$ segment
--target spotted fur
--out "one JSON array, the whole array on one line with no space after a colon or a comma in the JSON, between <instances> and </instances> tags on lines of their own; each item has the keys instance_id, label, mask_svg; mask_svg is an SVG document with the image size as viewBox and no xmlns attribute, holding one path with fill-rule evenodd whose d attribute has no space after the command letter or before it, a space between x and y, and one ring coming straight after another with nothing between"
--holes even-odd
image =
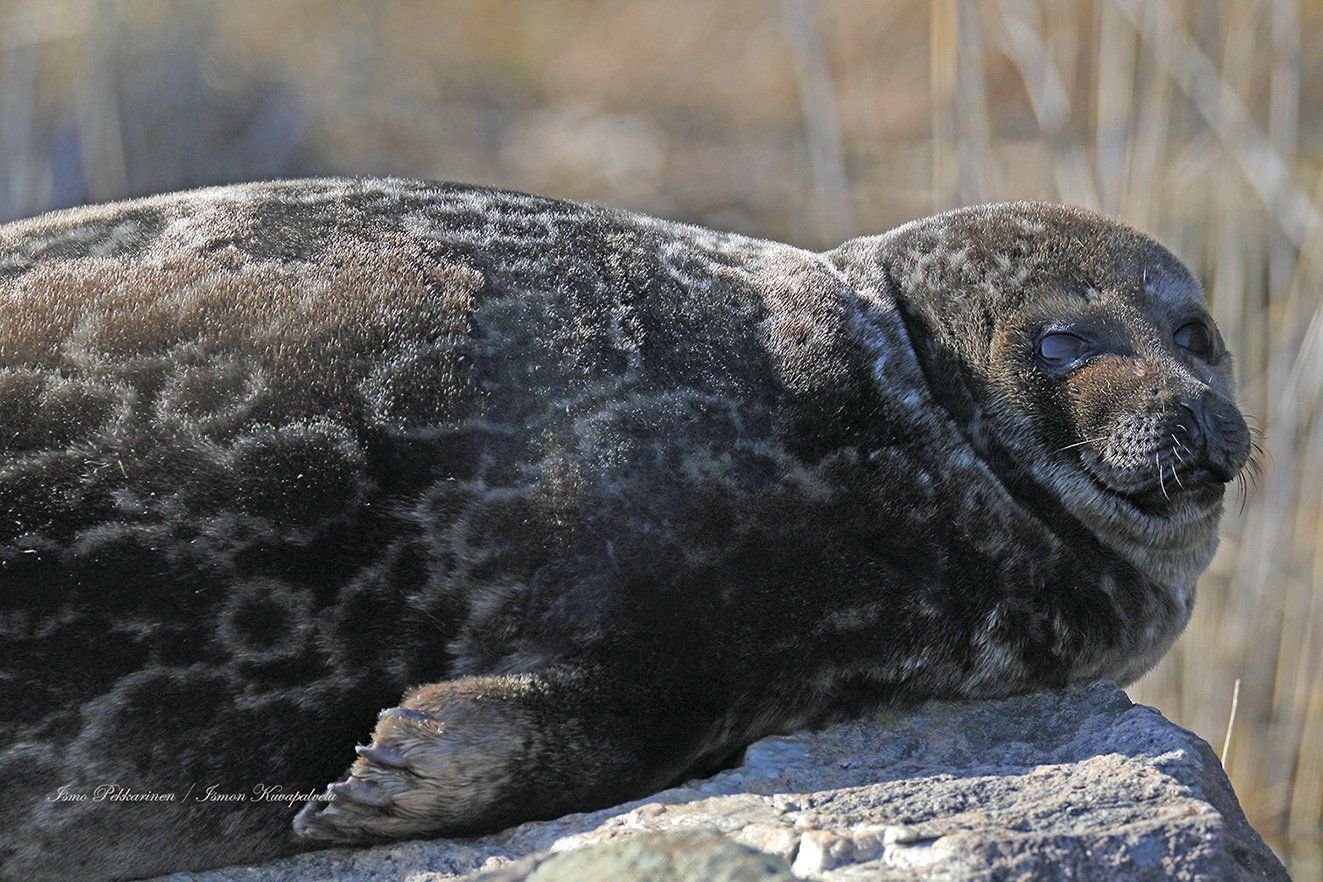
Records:
<instances>
[{"instance_id":1,"label":"spotted fur","mask_svg":"<svg viewBox=\"0 0 1323 882\"><path fill-rule=\"evenodd\" d=\"M721 763L751 740L882 704L999 695L1099 676L1133 680L1177 637L1215 542L1221 483L1158 511L1086 479L1079 452L1058 452L1079 420L1061 388L1042 389L1021 362L1020 319L1109 297L1137 309L1134 336L1166 300L1202 301L1197 284L1172 256L1139 234L1078 210L1030 203L963 211L850 243L827 255L610 210L493 190L397 180L326 180L227 187L63 212L0 228L0 806L0 878L123 878L274 856L320 843L474 831L632 797ZM1155 368L1172 396L1179 380L1231 401L1229 360L1204 378L1175 356ZM252 787L319 792L353 761L349 776L291 819L300 803L255 800ZM181 797L169 802L61 800L102 784ZM1244 461L1231 423L1212 430L1201 456ZM1117 367L1079 398L1135 386ZM1157 411L1125 431L1169 429ZM245 801L197 801L210 785Z\"/></svg>"}]
</instances>

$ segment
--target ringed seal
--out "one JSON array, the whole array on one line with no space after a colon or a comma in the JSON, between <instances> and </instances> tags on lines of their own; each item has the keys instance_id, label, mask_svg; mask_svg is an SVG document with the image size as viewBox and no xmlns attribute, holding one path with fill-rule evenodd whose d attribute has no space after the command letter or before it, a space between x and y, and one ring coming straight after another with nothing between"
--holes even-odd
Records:
<instances>
[{"instance_id":1,"label":"ringed seal","mask_svg":"<svg viewBox=\"0 0 1323 882\"><path fill-rule=\"evenodd\" d=\"M1188 269L1149 237L1083 210L1034 202L986 206L931 217L823 254L612 210L474 187L395 180L317 180L217 188L57 213L0 228L0 762L1 878L124 878L267 858L324 844L473 832L623 801L722 765L752 740L873 708L934 698L998 696L1102 676L1128 683L1155 663L1188 621L1196 580L1213 554L1224 488L1248 460L1251 437L1233 401L1231 360Z\"/></svg>"}]
</instances>

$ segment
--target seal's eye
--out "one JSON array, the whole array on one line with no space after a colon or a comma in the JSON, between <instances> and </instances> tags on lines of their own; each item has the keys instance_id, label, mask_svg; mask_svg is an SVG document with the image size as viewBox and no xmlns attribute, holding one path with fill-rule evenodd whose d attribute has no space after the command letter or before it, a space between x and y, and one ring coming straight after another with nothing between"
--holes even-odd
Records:
<instances>
[{"instance_id":1,"label":"seal's eye","mask_svg":"<svg viewBox=\"0 0 1323 882\"><path fill-rule=\"evenodd\" d=\"M1213 347L1212 336L1207 326L1201 321L1191 321L1182 326L1174 333L1174 343L1198 356L1206 356L1210 354Z\"/></svg>"},{"instance_id":2,"label":"seal's eye","mask_svg":"<svg viewBox=\"0 0 1323 882\"><path fill-rule=\"evenodd\" d=\"M1038 345L1038 356L1045 365L1052 367L1064 367L1080 359L1090 351L1090 343L1086 340L1071 333L1058 332L1047 334L1040 338Z\"/></svg>"}]
</instances>

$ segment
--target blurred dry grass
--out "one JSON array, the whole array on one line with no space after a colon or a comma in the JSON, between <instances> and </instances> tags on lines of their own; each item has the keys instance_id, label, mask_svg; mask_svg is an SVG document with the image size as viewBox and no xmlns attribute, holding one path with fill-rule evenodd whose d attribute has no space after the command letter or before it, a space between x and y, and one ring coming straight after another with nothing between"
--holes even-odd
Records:
<instances>
[{"instance_id":1,"label":"blurred dry grass","mask_svg":"<svg viewBox=\"0 0 1323 882\"><path fill-rule=\"evenodd\" d=\"M0 220L63 205L224 181L320 173L393 174L480 182L612 204L811 246L825 246L960 203L1041 197L1079 203L1122 217L1160 237L1204 277L1216 316L1238 358L1242 405L1267 435L1265 471L1242 508L1232 502L1219 556L1203 581L1193 623L1177 647L1132 693L1216 744L1223 743L1234 682L1243 682L1227 764L1248 815L1303 879L1323 878L1323 228L1323 57L1323 5L1315 0L1101 0L1079 3L1032 0L629 2L613 0L340 3L312 0L210 4L194 0L0 0Z\"/></svg>"}]
</instances>

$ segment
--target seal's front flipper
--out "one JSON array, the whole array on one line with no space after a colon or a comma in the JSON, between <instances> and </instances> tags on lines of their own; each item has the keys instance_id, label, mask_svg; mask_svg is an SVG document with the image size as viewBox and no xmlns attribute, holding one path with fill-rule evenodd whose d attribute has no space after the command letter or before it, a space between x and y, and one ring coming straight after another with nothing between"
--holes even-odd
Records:
<instances>
[{"instance_id":1,"label":"seal's front flipper","mask_svg":"<svg viewBox=\"0 0 1323 882\"><path fill-rule=\"evenodd\" d=\"M300 838L342 843L358 843L432 835L476 832L612 803L663 785L638 727L639 707L621 699L620 683L583 671L553 670L529 674L465 678L422 686L408 692L399 706L382 711L368 745L360 747L345 779L330 785L320 797L307 803L294 820L294 830ZM672 776L683 773L684 767L672 767Z\"/></svg>"}]
</instances>

